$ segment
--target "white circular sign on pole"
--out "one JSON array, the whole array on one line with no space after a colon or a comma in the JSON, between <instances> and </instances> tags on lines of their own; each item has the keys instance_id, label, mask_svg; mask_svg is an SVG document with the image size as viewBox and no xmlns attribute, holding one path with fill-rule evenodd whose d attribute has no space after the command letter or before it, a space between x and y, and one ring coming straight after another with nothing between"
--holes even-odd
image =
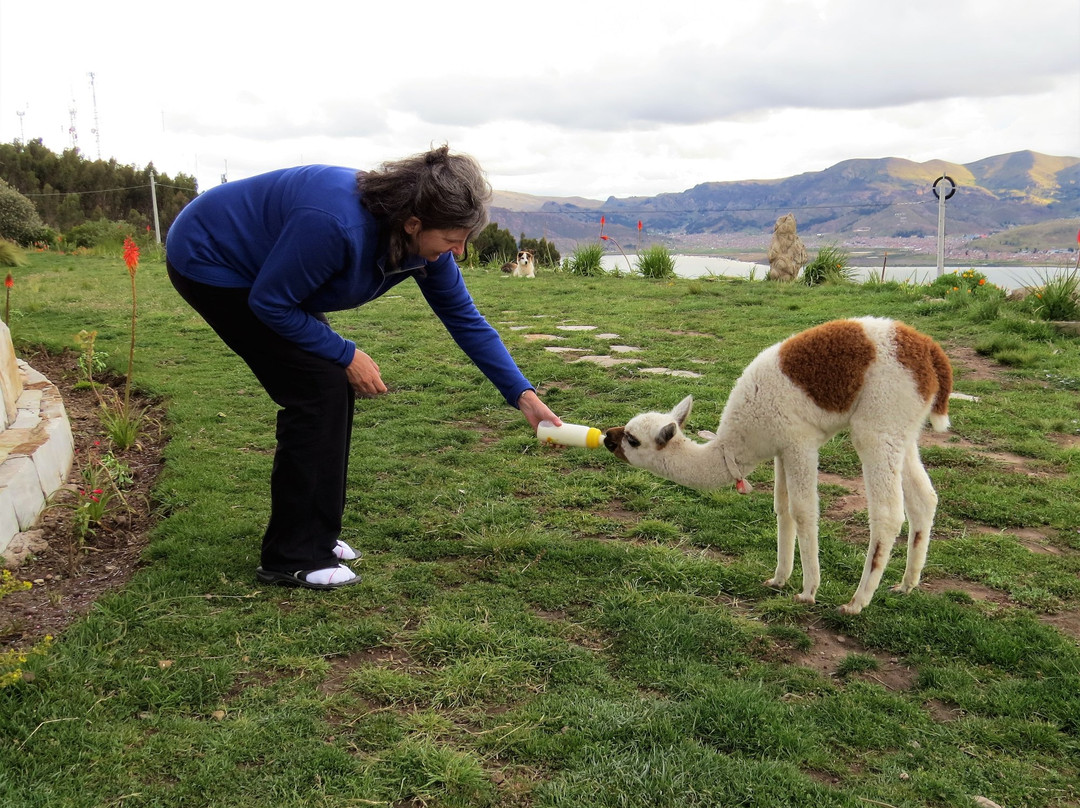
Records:
<instances>
[{"instance_id":1,"label":"white circular sign on pole","mask_svg":"<svg viewBox=\"0 0 1080 808\"><path fill-rule=\"evenodd\" d=\"M938 201L938 227L937 250L937 277L941 277L944 272L945 230L945 201L952 197L956 190L956 184L949 175L944 174L933 182L932 190ZM938 185L944 181L948 182L948 190L943 194L939 193ZM945 191L944 185L941 191Z\"/></svg>"}]
</instances>

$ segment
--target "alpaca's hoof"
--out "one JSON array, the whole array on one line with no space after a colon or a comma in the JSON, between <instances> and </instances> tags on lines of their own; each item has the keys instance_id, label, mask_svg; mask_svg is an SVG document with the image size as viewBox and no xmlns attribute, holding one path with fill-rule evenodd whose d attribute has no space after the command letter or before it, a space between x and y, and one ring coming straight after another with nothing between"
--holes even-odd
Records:
<instances>
[{"instance_id":1,"label":"alpaca's hoof","mask_svg":"<svg viewBox=\"0 0 1080 808\"><path fill-rule=\"evenodd\" d=\"M775 577L764 581L763 586L774 589L782 589L786 583L786 579L780 579Z\"/></svg>"},{"instance_id":2,"label":"alpaca's hoof","mask_svg":"<svg viewBox=\"0 0 1080 808\"><path fill-rule=\"evenodd\" d=\"M838 608L839 613L847 616L856 615L860 613L863 607L857 604L853 601Z\"/></svg>"},{"instance_id":3,"label":"alpaca's hoof","mask_svg":"<svg viewBox=\"0 0 1080 808\"><path fill-rule=\"evenodd\" d=\"M812 605L816 603L815 597L812 595L807 595L803 593L795 594L793 598L795 602L805 604Z\"/></svg>"},{"instance_id":4,"label":"alpaca's hoof","mask_svg":"<svg viewBox=\"0 0 1080 808\"><path fill-rule=\"evenodd\" d=\"M907 585L902 582L892 587L891 587L889 591L894 593L907 594L917 588L918 584L912 585Z\"/></svg>"}]
</instances>

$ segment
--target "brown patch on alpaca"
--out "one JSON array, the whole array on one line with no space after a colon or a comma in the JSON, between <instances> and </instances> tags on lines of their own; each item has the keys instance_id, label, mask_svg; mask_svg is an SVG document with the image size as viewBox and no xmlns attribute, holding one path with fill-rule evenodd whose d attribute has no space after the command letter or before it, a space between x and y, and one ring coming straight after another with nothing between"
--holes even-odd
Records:
<instances>
[{"instance_id":1,"label":"brown patch on alpaca","mask_svg":"<svg viewBox=\"0 0 1080 808\"><path fill-rule=\"evenodd\" d=\"M925 536L922 531L917 531L913 537L912 546L912 551L916 550L919 546L925 542Z\"/></svg>"},{"instance_id":2,"label":"brown patch on alpaca","mask_svg":"<svg viewBox=\"0 0 1080 808\"><path fill-rule=\"evenodd\" d=\"M951 364L946 354L938 343L931 341L931 356L938 378L938 390L932 406L932 412L938 415L947 415L950 395L953 389L953 378Z\"/></svg>"},{"instance_id":3,"label":"brown patch on alpaca","mask_svg":"<svg viewBox=\"0 0 1080 808\"><path fill-rule=\"evenodd\" d=\"M834 321L815 327L789 338L782 343L779 350L780 370L811 398L818 407L829 412L845 412L851 408L862 386L866 370L876 357L875 346L866 335L862 324L852 321Z\"/></svg>"},{"instance_id":4,"label":"brown patch on alpaca","mask_svg":"<svg viewBox=\"0 0 1080 808\"><path fill-rule=\"evenodd\" d=\"M871 569L875 571L885 566L887 562L887 554L886 546L882 543L878 543L875 548L874 555L872 562Z\"/></svg>"},{"instance_id":5,"label":"brown patch on alpaca","mask_svg":"<svg viewBox=\"0 0 1080 808\"><path fill-rule=\"evenodd\" d=\"M951 364L941 347L929 337L902 323L896 323L894 339L898 360L908 371L916 383L919 394L923 399L928 401L933 398L933 411L937 414L947 414L948 398L952 388Z\"/></svg>"}]
</instances>

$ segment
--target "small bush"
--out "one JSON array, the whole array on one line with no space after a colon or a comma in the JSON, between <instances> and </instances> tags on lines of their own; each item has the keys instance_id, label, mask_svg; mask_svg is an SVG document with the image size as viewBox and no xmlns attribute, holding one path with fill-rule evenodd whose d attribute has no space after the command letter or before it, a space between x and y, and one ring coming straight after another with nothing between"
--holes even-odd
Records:
<instances>
[{"instance_id":1,"label":"small bush","mask_svg":"<svg viewBox=\"0 0 1080 808\"><path fill-rule=\"evenodd\" d=\"M570 258L566 259L563 264L563 269L570 274L582 276L599 276L607 274L602 265L602 258L604 251L602 245L590 243L576 248Z\"/></svg>"},{"instance_id":2,"label":"small bush","mask_svg":"<svg viewBox=\"0 0 1080 808\"><path fill-rule=\"evenodd\" d=\"M72 228L65 236L65 240L69 247L73 249L79 248L94 249L104 248L119 253L122 249L123 243L131 228L127 224L115 222L102 218L95 221L90 221Z\"/></svg>"},{"instance_id":3,"label":"small bush","mask_svg":"<svg viewBox=\"0 0 1080 808\"><path fill-rule=\"evenodd\" d=\"M664 245L655 244L649 247L639 255L636 268L644 276L648 278L669 278L675 276L675 260Z\"/></svg>"},{"instance_id":4,"label":"small bush","mask_svg":"<svg viewBox=\"0 0 1080 808\"><path fill-rule=\"evenodd\" d=\"M820 248L814 259L803 269L803 280L809 287L826 283L841 283L854 281L858 271L849 265L849 253L836 245L826 245Z\"/></svg>"},{"instance_id":5,"label":"small bush","mask_svg":"<svg viewBox=\"0 0 1080 808\"><path fill-rule=\"evenodd\" d=\"M927 288L928 294L935 297L942 297L947 299L957 293L972 293L988 289L998 289L992 284L988 284L986 276L972 268L961 273L954 272L941 275L931 282Z\"/></svg>"},{"instance_id":6,"label":"small bush","mask_svg":"<svg viewBox=\"0 0 1080 808\"><path fill-rule=\"evenodd\" d=\"M1035 301L1035 313L1041 319L1049 321L1070 321L1080 318L1080 274L1074 269L1053 277L1043 277L1043 287L1034 293Z\"/></svg>"},{"instance_id":7,"label":"small bush","mask_svg":"<svg viewBox=\"0 0 1080 808\"><path fill-rule=\"evenodd\" d=\"M30 246L38 242L51 243L54 237L52 231L44 224L31 201L4 181L0 179L0 239L7 239L21 246Z\"/></svg>"}]
</instances>

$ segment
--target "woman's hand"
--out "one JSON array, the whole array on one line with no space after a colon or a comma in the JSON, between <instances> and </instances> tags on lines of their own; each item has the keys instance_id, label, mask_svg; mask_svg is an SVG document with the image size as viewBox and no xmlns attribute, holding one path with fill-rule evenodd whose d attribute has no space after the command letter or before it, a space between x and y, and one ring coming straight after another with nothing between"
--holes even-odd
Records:
<instances>
[{"instance_id":1,"label":"woman's hand","mask_svg":"<svg viewBox=\"0 0 1080 808\"><path fill-rule=\"evenodd\" d=\"M381 378L379 367L366 353L357 349L351 362L346 369L347 379L357 394L363 397L373 397L387 392L387 388Z\"/></svg>"},{"instance_id":2,"label":"woman's hand","mask_svg":"<svg viewBox=\"0 0 1080 808\"><path fill-rule=\"evenodd\" d=\"M535 432L539 423L543 421L549 421L556 426L562 425L561 419L550 410L541 400L533 390L526 390L519 398L517 403L519 409L526 418Z\"/></svg>"}]
</instances>

